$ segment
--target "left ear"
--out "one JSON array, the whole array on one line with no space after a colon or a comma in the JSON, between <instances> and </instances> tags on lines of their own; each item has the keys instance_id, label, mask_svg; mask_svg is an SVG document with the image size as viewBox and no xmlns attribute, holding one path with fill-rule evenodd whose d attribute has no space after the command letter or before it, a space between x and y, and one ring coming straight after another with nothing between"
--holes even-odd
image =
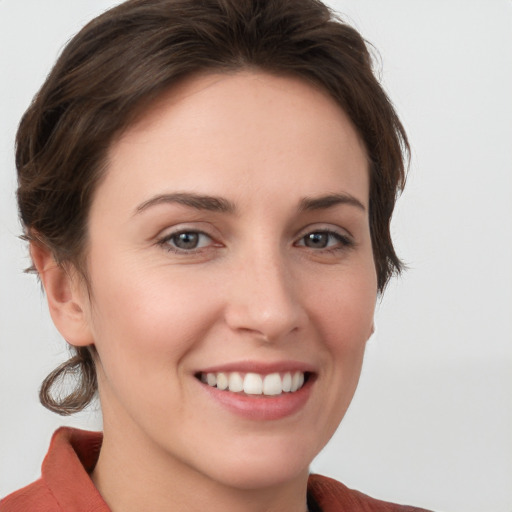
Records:
<instances>
[{"instance_id":1,"label":"left ear","mask_svg":"<svg viewBox=\"0 0 512 512\"><path fill-rule=\"evenodd\" d=\"M94 343L88 319L89 299L86 287L77 271L73 267L60 265L55 260L50 250L45 246L37 242L32 242L30 246L31 257L38 272L46 293L50 314L56 327L67 342L74 346L88 346Z\"/></svg>"}]
</instances>

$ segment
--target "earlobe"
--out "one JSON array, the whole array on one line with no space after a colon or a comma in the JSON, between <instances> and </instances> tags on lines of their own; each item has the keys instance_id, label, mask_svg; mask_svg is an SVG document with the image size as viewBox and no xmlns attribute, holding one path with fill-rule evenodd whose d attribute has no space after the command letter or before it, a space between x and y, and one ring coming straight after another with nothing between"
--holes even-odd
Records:
<instances>
[{"instance_id":1,"label":"earlobe","mask_svg":"<svg viewBox=\"0 0 512 512\"><path fill-rule=\"evenodd\" d=\"M57 329L68 343L75 346L83 346L92 345L93 341L87 316L88 304L88 298L85 288L76 270L57 264L51 251L45 246L38 242L31 242L30 247L31 256L46 293L50 314Z\"/></svg>"},{"instance_id":2,"label":"earlobe","mask_svg":"<svg viewBox=\"0 0 512 512\"><path fill-rule=\"evenodd\" d=\"M371 328L368 336L368 340L370 339L375 332L375 323L376 322L372 321Z\"/></svg>"}]
</instances>

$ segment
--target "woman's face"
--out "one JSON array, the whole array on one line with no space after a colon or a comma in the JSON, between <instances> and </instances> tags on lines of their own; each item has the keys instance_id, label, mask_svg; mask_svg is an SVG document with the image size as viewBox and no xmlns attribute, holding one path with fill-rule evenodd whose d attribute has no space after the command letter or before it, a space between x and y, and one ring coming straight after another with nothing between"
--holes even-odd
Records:
<instances>
[{"instance_id":1,"label":"woman's face","mask_svg":"<svg viewBox=\"0 0 512 512\"><path fill-rule=\"evenodd\" d=\"M107 172L94 197L89 220L88 269L91 293L85 326L95 344L106 439L115 437L132 455L143 448L145 458L215 482L246 489L287 482L307 475L308 465L333 434L352 399L360 373L366 341L371 336L377 288L368 221L369 178L365 150L348 118L328 95L297 79L245 72L234 74L212 74L188 80L168 93L116 141L111 148Z\"/></svg>"}]
</instances>

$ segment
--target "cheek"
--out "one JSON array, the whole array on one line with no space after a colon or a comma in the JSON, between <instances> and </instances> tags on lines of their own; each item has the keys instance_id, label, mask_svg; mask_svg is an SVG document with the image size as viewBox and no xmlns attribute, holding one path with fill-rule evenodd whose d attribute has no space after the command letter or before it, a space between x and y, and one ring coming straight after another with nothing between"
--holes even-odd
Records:
<instances>
[{"instance_id":1,"label":"cheek","mask_svg":"<svg viewBox=\"0 0 512 512\"><path fill-rule=\"evenodd\" d=\"M309 295L311 325L315 325L320 341L317 353L321 354L323 371L319 383L323 392L316 414L320 442L316 447L319 452L337 429L345 414L354 395L360 376L366 344L372 332L376 295L376 280L374 276L373 266L369 265L357 272L333 272L333 275L317 283L316 292Z\"/></svg>"},{"instance_id":2,"label":"cheek","mask_svg":"<svg viewBox=\"0 0 512 512\"><path fill-rule=\"evenodd\" d=\"M373 331L373 322L377 293L375 272L371 263L354 272L341 272L319 284L316 289L317 293L311 296L311 304L310 313L312 322L317 328L327 366L332 373L331 377L334 383L333 391L338 390L337 399L343 402L350 400L357 384L361 369L366 343Z\"/></svg>"},{"instance_id":3,"label":"cheek","mask_svg":"<svg viewBox=\"0 0 512 512\"><path fill-rule=\"evenodd\" d=\"M105 266L93 276L94 304L91 319L96 346L105 370L110 366L121 371L134 371L138 374L158 374L160 369L168 371L169 361L175 364L182 358L202 339L202 335L209 329L215 318L217 305L213 297L209 292L210 288L193 275L173 273L168 270L145 268L141 272L119 264L109 269Z\"/></svg>"},{"instance_id":4,"label":"cheek","mask_svg":"<svg viewBox=\"0 0 512 512\"><path fill-rule=\"evenodd\" d=\"M327 276L314 287L315 293L310 294L310 314L314 315L316 319L315 323L322 331L322 338L335 350L357 350L372 335L374 313L377 295L377 288L375 271L372 262L369 263L349 272L339 271Z\"/></svg>"},{"instance_id":5,"label":"cheek","mask_svg":"<svg viewBox=\"0 0 512 512\"><path fill-rule=\"evenodd\" d=\"M99 388L103 409L122 418L126 411L153 417L158 410L161 420L169 422L183 407L185 392L183 388L187 357L205 338L208 330L214 321L216 304L211 296L189 277L185 280L166 272L137 272L124 273L119 265L114 271L98 274L95 288L93 320L94 338L99 358L98 371Z\"/></svg>"}]
</instances>

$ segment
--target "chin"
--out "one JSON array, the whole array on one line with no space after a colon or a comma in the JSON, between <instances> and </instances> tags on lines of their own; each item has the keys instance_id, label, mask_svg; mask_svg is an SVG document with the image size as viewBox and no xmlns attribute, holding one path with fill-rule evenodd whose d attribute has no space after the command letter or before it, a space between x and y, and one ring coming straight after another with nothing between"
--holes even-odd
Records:
<instances>
[{"instance_id":1,"label":"chin","mask_svg":"<svg viewBox=\"0 0 512 512\"><path fill-rule=\"evenodd\" d=\"M230 468L216 474L215 478L219 481L228 486L247 491L269 489L277 486L281 487L294 482L306 480L309 472L309 464L305 466L302 465L298 466L291 464L283 464L277 465L273 463L261 464L252 464L246 461L240 464L236 463Z\"/></svg>"},{"instance_id":2,"label":"chin","mask_svg":"<svg viewBox=\"0 0 512 512\"><path fill-rule=\"evenodd\" d=\"M231 452L227 450L221 455L225 455L212 465L211 465L208 472L220 483L243 490L253 490L269 488L276 486L281 486L298 481L304 483L308 476L310 463L316 455L317 450L305 450L303 444L289 440L277 439L269 443L269 439L256 439L248 442Z\"/></svg>"}]
</instances>

